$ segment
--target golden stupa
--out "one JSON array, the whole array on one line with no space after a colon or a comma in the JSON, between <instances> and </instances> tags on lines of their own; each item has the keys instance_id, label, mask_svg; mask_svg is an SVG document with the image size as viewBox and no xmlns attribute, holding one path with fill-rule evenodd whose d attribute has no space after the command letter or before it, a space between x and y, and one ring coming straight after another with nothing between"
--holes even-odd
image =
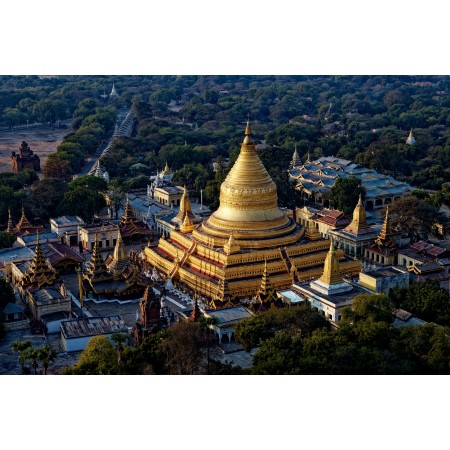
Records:
<instances>
[{"instance_id":1,"label":"golden stupa","mask_svg":"<svg viewBox=\"0 0 450 450\"><path fill-rule=\"evenodd\" d=\"M218 299L225 281L230 297L248 298L257 294L267 260L267 271L274 289L282 289L292 285L293 272L300 281L319 277L323 270L323 265L329 246L329 240L310 241L304 237L305 230L278 207L276 186L258 156L251 135L250 125L248 123L239 156L220 188L220 207L208 219L192 227L185 227L172 231L169 238L160 239L158 246L144 248L145 260L169 278L177 279L207 298ZM341 264L341 272L359 274L360 262L351 261ZM337 250L337 256L344 261L343 250ZM178 219L183 219L189 209L187 206Z\"/></svg>"}]
</instances>

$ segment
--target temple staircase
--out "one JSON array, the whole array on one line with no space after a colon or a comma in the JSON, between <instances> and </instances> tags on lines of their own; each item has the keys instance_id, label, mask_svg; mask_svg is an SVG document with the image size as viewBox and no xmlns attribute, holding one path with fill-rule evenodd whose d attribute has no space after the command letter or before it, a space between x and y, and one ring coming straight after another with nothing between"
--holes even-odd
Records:
<instances>
[{"instance_id":1,"label":"temple staircase","mask_svg":"<svg viewBox=\"0 0 450 450\"><path fill-rule=\"evenodd\" d=\"M196 247L196 242L193 242L189 248L185 252L179 263L180 264L174 264L174 266L171 270L168 276L168 277L172 279L176 274L177 273L179 268L182 267L188 258L194 251Z\"/></svg>"},{"instance_id":2,"label":"temple staircase","mask_svg":"<svg viewBox=\"0 0 450 450\"><path fill-rule=\"evenodd\" d=\"M285 264L287 272L289 274L292 266L292 262L290 260L285 248L280 248L280 255Z\"/></svg>"}]
</instances>

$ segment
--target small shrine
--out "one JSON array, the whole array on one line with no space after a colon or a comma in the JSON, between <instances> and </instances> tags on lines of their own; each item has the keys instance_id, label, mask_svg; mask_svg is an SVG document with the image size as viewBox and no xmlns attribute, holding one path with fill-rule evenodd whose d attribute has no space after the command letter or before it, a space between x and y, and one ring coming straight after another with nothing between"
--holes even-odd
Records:
<instances>
[{"instance_id":1,"label":"small shrine","mask_svg":"<svg viewBox=\"0 0 450 450\"><path fill-rule=\"evenodd\" d=\"M23 141L19 149L19 151L17 154L14 150L11 155L12 167L12 172L18 172L22 170L27 168L36 171L40 171L40 159L31 149L27 142Z\"/></svg>"}]
</instances>

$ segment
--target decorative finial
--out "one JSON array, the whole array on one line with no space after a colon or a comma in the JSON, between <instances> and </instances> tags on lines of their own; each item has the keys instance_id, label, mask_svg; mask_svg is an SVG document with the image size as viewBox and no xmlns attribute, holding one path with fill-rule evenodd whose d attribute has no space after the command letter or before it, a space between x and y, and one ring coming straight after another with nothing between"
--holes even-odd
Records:
<instances>
[{"instance_id":1,"label":"decorative finial","mask_svg":"<svg viewBox=\"0 0 450 450\"><path fill-rule=\"evenodd\" d=\"M245 131L245 135L244 139L243 144L252 144L252 139L250 138L251 132L250 124L249 119L248 119Z\"/></svg>"},{"instance_id":2,"label":"decorative finial","mask_svg":"<svg viewBox=\"0 0 450 450\"><path fill-rule=\"evenodd\" d=\"M245 136L249 136L251 133L250 123L249 119L249 115L248 113L248 118L246 127L245 132Z\"/></svg>"}]
</instances>

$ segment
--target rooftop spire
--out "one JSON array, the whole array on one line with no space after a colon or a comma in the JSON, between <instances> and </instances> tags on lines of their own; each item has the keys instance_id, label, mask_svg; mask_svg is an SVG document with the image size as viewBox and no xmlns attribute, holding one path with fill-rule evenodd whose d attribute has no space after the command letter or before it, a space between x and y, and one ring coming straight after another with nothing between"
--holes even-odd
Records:
<instances>
[{"instance_id":1,"label":"rooftop spire","mask_svg":"<svg viewBox=\"0 0 450 450\"><path fill-rule=\"evenodd\" d=\"M126 255L125 247L123 242L121 233L119 228L116 243L113 254L113 260L108 268L117 275L128 263L128 259Z\"/></svg>"},{"instance_id":2,"label":"rooftop spire","mask_svg":"<svg viewBox=\"0 0 450 450\"><path fill-rule=\"evenodd\" d=\"M22 204L22 214L18 224L16 228L19 230L33 228L33 227L25 215L24 207Z\"/></svg>"},{"instance_id":3,"label":"rooftop spire","mask_svg":"<svg viewBox=\"0 0 450 450\"><path fill-rule=\"evenodd\" d=\"M358 235L365 232L365 230L371 230L366 220L366 213L364 205L362 201L362 195L360 192L358 202L354 210L353 215L353 221L343 230L351 234Z\"/></svg>"},{"instance_id":4,"label":"rooftop spire","mask_svg":"<svg viewBox=\"0 0 450 450\"><path fill-rule=\"evenodd\" d=\"M245 135L243 143L246 144L251 144L252 142L251 138L250 137L251 133L250 122L248 117L246 128L245 131Z\"/></svg>"},{"instance_id":5,"label":"rooftop spire","mask_svg":"<svg viewBox=\"0 0 450 450\"><path fill-rule=\"evenodd\" d=\"M7 228L7 232L11 234L14 234L14 225L13 225L11 213L10 208L8 208L8 219Z\"/></svg>"},{"instance_id":6,"label":"rooftop spire","mask_svg":"<svg viewBox=\"0 0 450 450\"><path fill-rule=\"evenodd\" d=\"M328 286L335 284L339 284L343 281L340 273L339 260L335 250L334 244L332 239L330 239L330 248L325 260L323 273L319 280L321 282Z\"/></svg>"},{"instance_id":7,"label":"rooftop spire","mask_svg":"<svg viewBox=\"0 0 450 450\"><path fill-rule=\"evenodd\" d=\"M262 276L261 283L258 293L261 294L266 295L270 287L270 282L268 274L267 265L267 260L265 257L264 264L264 268Z\"/></svg>"},{"instance_id":8,"label":"rooftop spire","mask_svg":"<svg viewBox=\"0 0 450 450\"><path fill-rule=\"evenodd\" d=\"M38 240L35 250L35 255L32 261L29 269L24 275L22 279L22 286L27 287L33 285L40 287L53 285L57 280L57 274L51 265L49 265L44 256L44 255L40 244Z\"/></svg>"},{"instance_id":9,"label":"rooftop spire","mask_svg":"<svg viewBox=\"0 0 450 450\"><path fill-rule=\"evenodd\" d=\"M107 269L106 265L101 253L99 245L98 235L99 234L95 233L95 237L94 246L90 261L87 265L86 270L86 276L91 280L95 280L106 278L110 278L110 274Z\"/></svg>"},{"instance_id":10,"label":"rooftop spire","mask_svg":"<svg viewBox=\"0 0 450 450\"><path fill-rule=\"evenodd\" d=\"M299 156L297 149L297 145L295 143L294 151L292 159L291 164L292 167L296 167L297 165L301 164L301 159Z\"/></svg>"},{"instance_id":11,"label":"rooftop spire","mask_svg":"<svg viewBox=\"0 0 450 450\"><path fill-rule=\"evenodd\" d=\"M191 204L186 185L184 185L184 189L182 197L180 201L180 209L178 213L175 218L177 222L181 224L183 223L186 215L189 216L189 219L194 219L195 217L193 213L191 208Z\"/></svg>"},{"instance_id":12,"label":"rooftop spire","mask_svg":"<svg viewBox=\"0 0 450 450\"><path fill-rule=\"evenodd\" d=\"M375 244L383 246L394 247L396 246L395 240L393 239L390 221L389 212L389 205L386 208L386 213L385 217L379 236L375 239Z\"/></svg>"}]
</instances>

